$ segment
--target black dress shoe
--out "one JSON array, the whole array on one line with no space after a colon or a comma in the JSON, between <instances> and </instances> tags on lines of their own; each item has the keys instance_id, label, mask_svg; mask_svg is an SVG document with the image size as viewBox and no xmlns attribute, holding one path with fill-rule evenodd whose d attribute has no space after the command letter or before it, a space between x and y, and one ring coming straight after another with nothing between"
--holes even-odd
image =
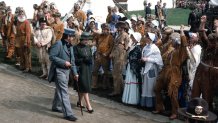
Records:
<instances>
[{"instance_id":1,"label":"black dress shoe","mask_svg":"<svg viewBox=\"0 0 218 123\"><path fill-rule=\"evenodd\" d=\"M93 109L89 110L86 106L87 110L88 113L93 113L95 111Z\"/></svg>"},{"instance_id":2,"label":"black dress shoe","mask_svg":"<svg viewBox=\"0 0 218 123\"><path fill-rule=\"evenodd\" d=\"M54 112L63 113L62 110L54 109L51 110Z\"/></svg>"},{"instance_id":3,"label":"black dress shoe","mask_svg":"<svg viewBox=\"0 0 218 123\"><path fill-rule=\"evenodd\" d=\"M72 115L71 116L67 116L63 118L67 120L70 121L76 121L78 119Z\"/></svg>"}]
</instances>

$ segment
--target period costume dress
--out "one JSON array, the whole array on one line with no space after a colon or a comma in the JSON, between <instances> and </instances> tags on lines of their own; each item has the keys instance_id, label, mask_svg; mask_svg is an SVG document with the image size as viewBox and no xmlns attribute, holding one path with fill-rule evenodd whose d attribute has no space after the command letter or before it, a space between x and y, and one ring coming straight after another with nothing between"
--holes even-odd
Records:
<instances>
[{"instance_id":1,"label":"period costume dress","mask_svg":"<svg viewBox=\"0 0 218 123\"><path fill-rule=\"evenodd\" d=\"M78 79L79 92L82 93L87 93L91 92L91 88L92 74L92 70L91 72L92 68L91 69L92 65L92 52L90 47L86 45L84 45L80 43L74 47L74 52L77 68L78 66L79 80ZM78 90L78 89L75 85L76 88L74 89Z\"/></svg>"},{"instance_id":2,"label":"period costume dress","mask_svg":"<svg viewBox=\"0 0 218 123\"><path fill-rule=\"evenodd\" d=\"M126 75L124 83L124 89L123 93L122 100L123 103L137 105L139 103L140 99L140 93L141 75L140 77L141 63L140 61L141 57L141 50L140 43L135 42L130 48L127 54L128 54L127 58L127 62ZM140 35L140 39L141 39L141 35L138 33Z\"/></svg>"},{"instance_id":3,"label":"period costume dress","mask_svg":"<svg viewBox=\"0 0 218 123\"><path fill-rule=\"evenodd\" d=\"M148 59L145 63L145 64L142 69L142 87L141 102L140 100L141 106L150 107L154 107L155 101L155 95L154 88L156 84L156 80L159 74L159 73L163 66L163 63L160 51L158 47L155 44L151 43L152 44L148 44L143 48L142 53L142 57L146 57ZM152 38L152 34L155 35L154 33L148 33L149 37L154 40L154 38Z\"/></svg>"}]
</instances>

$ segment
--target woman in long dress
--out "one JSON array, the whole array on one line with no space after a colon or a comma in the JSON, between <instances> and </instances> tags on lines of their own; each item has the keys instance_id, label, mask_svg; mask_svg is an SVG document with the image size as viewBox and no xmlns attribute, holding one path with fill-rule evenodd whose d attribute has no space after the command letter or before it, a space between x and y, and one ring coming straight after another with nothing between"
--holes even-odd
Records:
<instances>
[{"instance_id":1,"label":"woman in long dress","mask_svg":"<svg viewBox=\"0 0 218 123\"><path fill-rule=\"evenodd\" d=\"M132 34L131 33L130 38L131 38L133 43L132 44L128 52L128 55L127 60L128 60L126 72L126 76L125 81L124 90L122 98L122 102L128 104L136 105L139 103L140 99L140 95L139 91L140 85L140 71L141 67L139 61L140 63L141 54L141 50L140 43L141 37L142 37L140 33L136 32Z\"/></svg>"},{"instance_id":2,"label":"woman in long dress","mask_svg":"<svg viewBox=\"0 0 218 123\"><path fill-rule=\"evenodd\" d=\"M146 41L147 45L143 48L142 52L142 56L141 60L145 63L142 69L142 89L141 100L140 102L142 107L144 107L153 108L155 103L155 98L154 87L156 83L156 80L158 76L159 71L162 69L163 63L160 51L158 47L153 43L156 39L156 35L153 33L147 33L146 36Z\"/></svg>"}]
</instances>

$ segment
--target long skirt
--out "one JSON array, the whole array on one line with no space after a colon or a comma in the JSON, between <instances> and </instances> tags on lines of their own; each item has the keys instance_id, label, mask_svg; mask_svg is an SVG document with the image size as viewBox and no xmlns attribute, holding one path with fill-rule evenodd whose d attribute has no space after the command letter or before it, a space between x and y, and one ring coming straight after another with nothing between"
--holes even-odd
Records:
<instances>
[{"instance_id":1,"label":"long skirt","mask_svg":"<svg viewBox=\"0 0 218 123\"><path fill-rule=\"evenodd\" d=\"M137 78L136 79L136 75L132 73L131 68L130 70L130 66L129 64L127 65L126 76L125 81L124 90L122 98L122 102L128 104L136 105L139 104L140 99L140 95L139 90L140 85Z\"/></svg>"},{"instance_id":2,"label":"long skirt","mask_svg":"<svg viewBox=\"0 0 218 123\"><path fill-rule=\"evenodd\" d=\"M156 69L155 65L153 65L150 70L146 73L142 75L142 91L140 103L142 107L146 107L150 108L154 107L155 103L155 95L154 88L156 83L157 73L157 67Z\"/></svg>"}]
</instances>

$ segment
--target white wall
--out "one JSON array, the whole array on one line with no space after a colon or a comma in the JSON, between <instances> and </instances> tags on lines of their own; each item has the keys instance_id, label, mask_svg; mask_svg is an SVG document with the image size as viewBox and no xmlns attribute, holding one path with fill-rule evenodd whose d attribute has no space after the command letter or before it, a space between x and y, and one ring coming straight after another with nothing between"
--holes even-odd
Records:
<instances>
[{"instance_id":1,"label":"white wall","mask_svg":"<svg viewBox=\"0 0 218 123\"><path fill-rule=\"evenodd\" d=\"M144 0L128 0L127 5L128 3L128 11L145 10L144 9L144 5L143 4ZM168 5L165 7L169 8L172 8L173 6L173 2L172 1L174 0L162 0L162 3L166 3ZM152 4L151 9L154 9L154 6L158 3L156 2L161 0L147 0L147 3L151 3Z\"/></svg>"}]
</instances>

